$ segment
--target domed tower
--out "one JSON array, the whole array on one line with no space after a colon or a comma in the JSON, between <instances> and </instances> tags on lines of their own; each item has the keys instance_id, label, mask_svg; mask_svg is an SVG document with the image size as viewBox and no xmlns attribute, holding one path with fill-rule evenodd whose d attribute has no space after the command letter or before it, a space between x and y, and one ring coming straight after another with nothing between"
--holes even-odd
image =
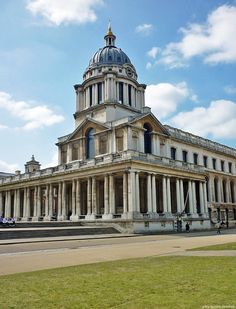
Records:
<instances>
[{"instance_id":1,"label":"domed tower","mask_svg":"<svg viewBox=\"0 0 236 309\"><path fill-rule=\"evenodd\" d=\"M105 46L97 51L91 58L83 76L83 83L74 85L76 93L76 111L74 115L76 128L86 117L94 118L93 119L104 123L109 122L128 116L135 116L141 113L145 104L144 99L144 94L146 85L138 83L136 70L126 53L119 48L115 46L116 37L113 33L109 22L108 30L104 38L105 42Z\"/></svg>"}]
</instances>

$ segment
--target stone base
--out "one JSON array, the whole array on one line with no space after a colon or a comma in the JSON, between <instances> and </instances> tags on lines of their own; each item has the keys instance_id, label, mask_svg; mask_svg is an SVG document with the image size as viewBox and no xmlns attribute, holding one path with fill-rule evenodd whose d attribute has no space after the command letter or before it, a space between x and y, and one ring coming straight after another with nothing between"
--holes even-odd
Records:
<instances>
[{"instance_id":1,"label":"stone base","mask_svg":"<svg viewBox=\"0 0 236 309\"><path fill-rule=\"evenodd\" d=\"M85 220L95 220L96 219L96 215L94 214L89 214L91 215L86 215L85 218Z\"/></svg>"},{"instance_id":2,"label":"stone base","mask_svg":"<svg viewBox=\"0 0 236 309\"><path fill-rule=\"evenodd\" d=\"M70 221L77 222L75 221L79 221L79 219L78 215L71 215L70 217Z\"/></svg>"},{"instance_id":3,"label":"stone base","mask_svg":"<svg viewBox=\"0 0 236 309\"><path fill-rule=\"evenodd\" d=\"M148 217L152 219L158 218L159 217L158 213L152 212L148 212Z\"/></svg>"},{"instance_id":4,"label":"stone base","mask_svg":"<svg viewBox=\"0 0 236 309\"><path fill-rule=\"evenodd\" d=\"M29 217L22 217L21 220L22 222L26 222L29 221L28 218Z\"/></svg>"},{"instance_id":5,"label":"stone base","mask_svg":"<svg viewBox=\"0 0 236 309\"><path fill-rule=\"evenodd\" d=\"M58 215L57 220L58 221L62 221L67 220L67 216L65 215Z\"/></svg>"},{"instance_id":6,"label":"stone base","mask_svg":"<svg viewBox=\"0 0 236 309\"><path fill-rule=\"evenodd\" d=\"M165 212L164 215L164 217L168 218L172 218L173 216L173 214L169 212Z\"/></svg>"},{"instance_id":7,"label":"stone base","mask_svg":"<svg viewBox=\"0 0 236 309\"><path fill-rule=\"evenodd\" d=\"M51 221L51 216L45 216L43 219L43 221Z\"/></svg>"},{"instance_id":8,"label":"stone base","mask_svg":"<svg viewBox=\"0 0 236 309\"><path fill-rule=\"evenodd\" d=\"M102 217L102 219L107 220L113 219L113 214L103 214Z\"/></svg>"},{"instance_id":9,"label":"stone base","mask_svg":"<svg viewBox=\"0 0 236 309\"><path fill-rule=\"evenodd\" d=\"M34 217L32 217L32 221L37 221L35 222L39 221L39 218L41 217L36 216Z\"/></svg>"}]
</instances>

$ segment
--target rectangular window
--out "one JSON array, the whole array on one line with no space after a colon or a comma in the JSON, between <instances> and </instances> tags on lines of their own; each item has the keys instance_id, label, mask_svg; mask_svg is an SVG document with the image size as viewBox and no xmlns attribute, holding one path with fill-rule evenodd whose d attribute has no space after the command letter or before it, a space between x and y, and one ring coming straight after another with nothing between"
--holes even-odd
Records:
<instances>
[{"instance_id":1,"label":"rectangular window","mask_svg":"<svg viewBox=\"0 0 236 309\"><path fill-rule=\"evenodd\" d=\"M208 157L207 156L203 156L203 160L204 166L205 167L207 168L208 164Z\"/></svg>"},{"instance_id":2,"label":"rectangular window","mask_svg":"<svg viewBox=\"0 0 236 309\"><path fill-rule=\"evenodd\" d=\"M92 86L93 85L89 86L89 105L92 106L92 98L93 100L92 93Z\"/></svg>"},{"instance_id":3,"label":"rectangular window","mask_svg":"<svg viewBox=\"0 0 236 309\"><path fill-rule=\"evenodd\" d=\"M119 99L120 103L124 104L122 103L124 103L123 100L124 99L123 96L123 82L119 82Z\"/></svg>"},{"instance_id":4,"label":"rectangular window","mask_svg":"<svg viewBox=\"0 0 236 309\"><path fill-rule=\"evenodd\" d=\"M229 173L232 173L232 163L230 161L228 164Z\"/></svg>"},{"instance_id":5,"label":"rectangular window","mask_svg":"<svg viewBox=\"0 0 236 309\"><path fill-rule=\"evenodd\" d=\"M216 159L214 157L212 160L212 165L214 170L216 170Z\"/></svg>"},{"instance_id":6,"label":"rectangular window","mask_svg":"<svg viewBox=\"0 0 236 309\"><path fill-rule=\"evenodd\" d=\"M172 147L171 148L171 158L172 160L176 160L176 148Z\"/></svg>"},{"instance_id":7,"label":"rectangular window","mask_svg":"<svg viewBox=\"0 0 236 309\"><path fill-rule=\"evenodd\" d=\"M132 89L131 85L128 85L128 103L131 107L132 101L131 103L132 99L132 92L131 94Z\"/></svg>"},{"instance_id":8,"label":"rectangular window","mask_svg":"<svg viewBox=\"0 0 236 309\"><path fill-rule=\"evenodd\" d=\"M221 171L224 171L224 162L225 161L221 160Z\"/></svg>"},{"instance_id":9,"label":"rectangular window","mask_svg":"<svg viewBox=\"0 0 236 309\"><path fill-rule=\"evenodd\" d=\"M97 94L98 102L96 103L100 104L102 101L102 84L100 81L97 86L97 90L98 92Z\"/></svg>"},{"instance_id":10,"label":"rectangular window","mask_svg":"<svg viewBox=\"0 0 236 309\"><path fill-rule=\"evenodd\" d=\"M198 155L199 154L195 153L193 155L193 160L195 165L198 165Z\"/></svg>"},{"instance_id":11,"label":"rectangular window","mask_svg":"<svg viewBox=\"0 0 236 309\"><path fill-rule=\"evenodd\" d=\"M187 158L188 160L187 156L188 158L188 152L184 150L182 152L183 162L187 163Z\"/></svg>"}]
</instances>

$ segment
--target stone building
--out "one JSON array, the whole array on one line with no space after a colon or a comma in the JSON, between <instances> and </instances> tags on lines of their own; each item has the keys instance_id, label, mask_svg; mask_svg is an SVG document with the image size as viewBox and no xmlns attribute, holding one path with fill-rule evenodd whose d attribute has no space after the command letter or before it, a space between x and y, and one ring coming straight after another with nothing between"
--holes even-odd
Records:
<instances>
[{"instance_id":1,"label":"stone building","mask_svg":"<svg viewBox=\"0 0 236 309\"><path fill-rule=\"evenodd\" d=\"M85 224L114 224L122 230L139 232L148 231L160 231L178 229L186 222L190 223L192 229L207 229L211 227L211 223L221 219L233 226L236 222L236 150L166 125L161 124L145 104L145 84L138 83L136 71L129 58L121 49L115 46L116 37L109 26L105 39L105 46L97 51L91 59L83 77L83 82L74 86L76 95L75 128L73 132L58 139L58 166L40 170L40 164L33 157L25 166L25 173L16 172L16 175L0 178L0 213L6 217L14 217L22 221L35 221L66 220L79 221Z\"/></svg>"}]
</instances>

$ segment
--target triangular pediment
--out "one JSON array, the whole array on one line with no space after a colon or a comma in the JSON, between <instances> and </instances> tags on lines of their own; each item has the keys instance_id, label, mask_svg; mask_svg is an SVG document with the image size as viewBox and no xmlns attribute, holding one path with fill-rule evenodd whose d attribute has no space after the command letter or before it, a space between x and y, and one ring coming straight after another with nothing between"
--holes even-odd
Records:
<instances>
[{"instance_id":1,"label":"triangular pediment","mask_svg":"<svg viewBox=\"0 0 236 309\"><path fill-rule=\"evenodd\" d=\"M152 129L154 132L166 135L170 135L169 134L167 130L161 123L152 113L147 113L149 114L142 115L137 117L130 122L131 124L142 127L147 123L148 124L152 127Z\"/></svg>"},{"instance_id":2,"label":"triangular pediment","mask_svg":"<svg viewBox=\"0 0 236 309\"><path fill-rule=\"evenodd\" d=\"M102 131L110 129L111 128L107 126L102 123L99 122L94 120L91 118L86 118L68 137L66 141L67 142L71 140L72 140L84 137L89 129L94 129L96 133L102 132Z\"/></svg>"}]
</instances>

